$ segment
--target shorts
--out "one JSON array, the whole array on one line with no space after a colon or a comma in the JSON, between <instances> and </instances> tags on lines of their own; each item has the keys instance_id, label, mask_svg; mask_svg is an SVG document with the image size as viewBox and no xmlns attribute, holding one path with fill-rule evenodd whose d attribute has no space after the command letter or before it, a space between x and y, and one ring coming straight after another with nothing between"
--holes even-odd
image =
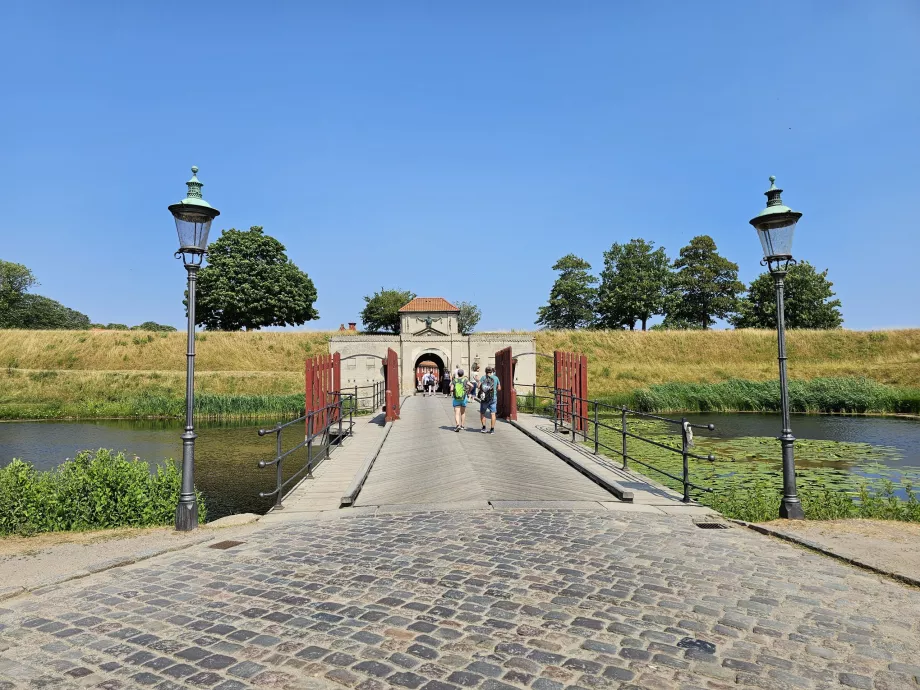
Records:
<instances>
[{"instance_id":1,"label":"shorts","mask_svg":"<svg viewBox=\"0 0 920 690\"><path fill-rule=\"evenodd\" d=\"M487 403L484 402L480 404L480 413L484 415L497 413L497 400L493 399L491 402Z\"/></svg>"},{"instance_id":2,"label":"shorts","mask_svg":"<svg viewBox=\"0 0 920 690\"><path fill-rule=\"evenodd\" d=\"M467 401L466 397L465 397L461 399L453 398L453 407L464 407L464 409L467 405Z\"/></svg>"}]
</instances>

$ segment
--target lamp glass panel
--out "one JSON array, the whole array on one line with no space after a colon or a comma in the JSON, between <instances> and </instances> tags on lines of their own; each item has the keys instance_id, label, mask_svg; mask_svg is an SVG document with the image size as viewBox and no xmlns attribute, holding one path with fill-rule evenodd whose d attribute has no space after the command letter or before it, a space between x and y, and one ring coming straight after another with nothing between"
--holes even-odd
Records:
<instances>
[{"instance_id":1,"label":"lamp glass panel","mask_svg":"<svg viewBox=\"0 0 920 690\"><path fill-rule=\"evenodd\" d=\"M205 252L208 242L208 235L213 218L211 214L182 209L174 214L178 237L181 249L194 249Z\"/></svg>"},{"instance_id":2,"label":"lamp glass panel","mask_svg":"<svg viewBox=\"0 0 920 690\"><path fill-rule=\"evenodd\" d=\"M794 231L798 220L786 218L773 221L765 221L757 225L757 232L762 245L765 258L781 256L791 256Z\"/></svg>"}]
</instances>

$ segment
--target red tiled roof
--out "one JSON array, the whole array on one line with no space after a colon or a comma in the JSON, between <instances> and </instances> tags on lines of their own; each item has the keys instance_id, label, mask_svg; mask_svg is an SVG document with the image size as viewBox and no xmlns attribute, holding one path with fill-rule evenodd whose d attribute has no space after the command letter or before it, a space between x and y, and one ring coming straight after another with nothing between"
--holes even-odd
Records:
<instances>
[{"instance_id":1,"label":"red tiled roof","mask_svg":"<svg viewBox=\"0 0 920 690\"><path fill-rule=\"evenodd\" d=\"M459 308L450 303L443 298L437 297L417 297L399 309L399 313L406 312L460 312Z\"/></svg>"}]
</instances>

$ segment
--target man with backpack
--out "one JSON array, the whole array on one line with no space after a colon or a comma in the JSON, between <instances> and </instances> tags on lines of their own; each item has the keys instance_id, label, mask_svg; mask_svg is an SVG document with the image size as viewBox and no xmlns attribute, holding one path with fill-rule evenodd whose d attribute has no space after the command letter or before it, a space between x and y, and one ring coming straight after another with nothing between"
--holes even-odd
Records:
<instances>
[{"instance_id":1,"label":"man with backpack","mask_svg":"<svg viewBox=\"0 0 920 690\"><path fill-rule=\"evenodd\" d=\"M460 431L465 429L465 418L467 403L467 395L469 383L469 379L465 377L463 369L458 369L455 376L452 380L450 386L456 425L455 431L459 433Z\"/></svg>"},{"instance_id":2,"label":"man with backpack","mask_svg":"<svg viewBox=\"0 0 920 690\"><path fill-rule=\"evenodd\" d=\"M445 369L443 373L441 384L441 388L443 393L447 396L451 396L451 382L452 380L451 375L448 369Z\"/></svg>"},{"instance_id":3,"label":"man with backpack","mask_svg":"<svg viewBox=\"0 0 920 690\"><path fill-rule=\"evenodd\" d=\"M494 373L493 367L487 366L485 375L481 378L479 386L480 394L480 414L482 426L481 433L487 433L494 434L497 409L497 395L500 388L500 383L498 378ZM486 423L487 416L491 418L491 427L487 432Z\"/></svg>"}]
</instances>

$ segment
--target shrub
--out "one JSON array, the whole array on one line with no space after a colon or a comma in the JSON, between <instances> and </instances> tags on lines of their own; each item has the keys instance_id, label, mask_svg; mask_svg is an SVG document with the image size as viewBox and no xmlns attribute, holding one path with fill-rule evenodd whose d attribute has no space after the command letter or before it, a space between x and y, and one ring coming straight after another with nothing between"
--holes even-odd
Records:
<instances>
[{"instance_id":1,"label":"shrub","mask_svg":"<svg viewBox=\"0 0 920 690\"><path fill-rule=\"evenodd\" d=\"M129 459L124 454L104 449L93 451L86 450L51 471L37 471L31 464L15 459L0 471L0 534L28 534L53 531L73 531L130 526L137 527L169 524L173 522L181 484L181 471L172 459L159 464L153 473L147 463L137 458ZM206 507L199 493L199 522L206 520Z\"/></svg>"}]
</instances>

